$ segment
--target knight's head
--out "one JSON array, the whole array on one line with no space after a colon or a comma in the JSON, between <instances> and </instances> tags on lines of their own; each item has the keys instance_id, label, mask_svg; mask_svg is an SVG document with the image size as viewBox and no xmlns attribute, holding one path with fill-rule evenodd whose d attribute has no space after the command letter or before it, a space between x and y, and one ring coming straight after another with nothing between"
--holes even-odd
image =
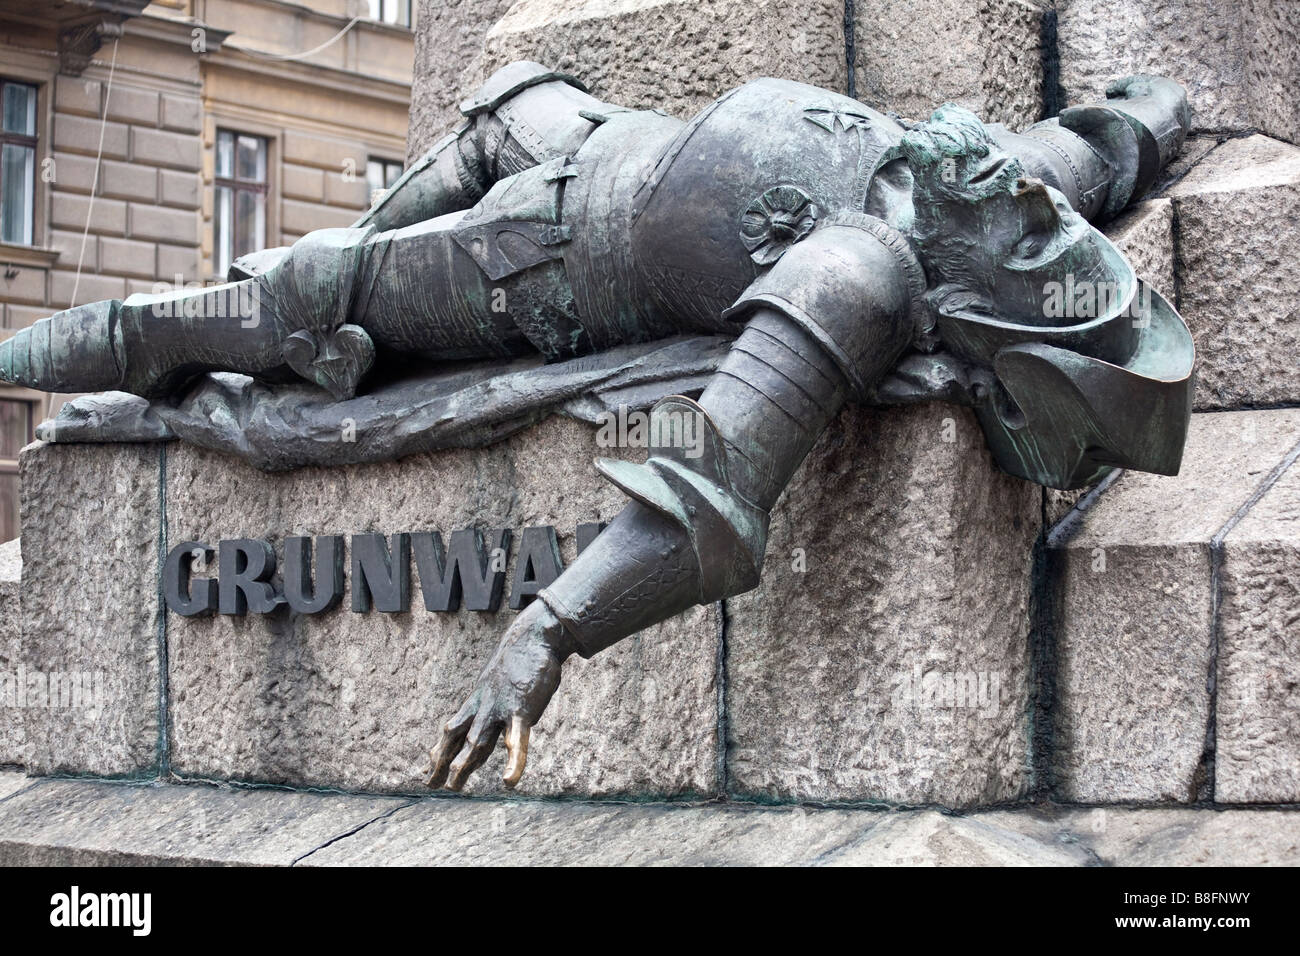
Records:
<instances>
[{"instance_id":1,"label":"knight's head","mask_svg":"<svg viewBox=\"0 0 1300 956\"><path fill-rule=\"evenodd\" d=\"M1061 193L1028 175L1020 161L1000 147L977 117L965 109L949 104L937 109L928 122L906 133L901 145L913 174L914 240L929 280L931 305L940 318L985 319L1019 326L1056 327L1092 317L1060 308L1061 287L1094 290L1094 309L1127 305L1137 285L1131 268L1111 243L1074 211Z\"/></svg>"},{"instance_id":2,"label":"knight's head","mask_svg":"<svg viewBox=\"0 0 1300 956\"><path fill-rule=\"evenodd\" d=\"M1021 163L996 143L986 127L970 112L948 104L903 137L902 149L912 174L912 237L927 277L927 299L942 347L968 364L994 373L976 410L996 460L1006 471L1058 488L1082 487L1116 465L1169 474L1177 472L1190 408L1194 351L1187 328L1170 305L1139 282L1130 264L1108 240L1073 210L1060 192L1027 175Z\"/></svg>"}]
</instances>

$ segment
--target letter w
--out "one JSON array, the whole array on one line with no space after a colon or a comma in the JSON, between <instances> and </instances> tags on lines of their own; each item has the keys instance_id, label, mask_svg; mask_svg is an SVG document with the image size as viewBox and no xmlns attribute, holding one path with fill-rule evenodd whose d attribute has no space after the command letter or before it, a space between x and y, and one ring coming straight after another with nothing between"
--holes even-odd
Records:
<instances>
[{"instance_id":1,"label":"letter w","mask_svg":"<svg viewBox=\"0 0 1300 956\"><path fill-rule=\"evenodd\" d=\"M449 549L445 550L439 532L417 532L411 534L411 544L415 555L421 591L426 609L430 611L453 611L459 609L463 597L465 609L477 611L496 611L500 604L505 578L504 562L490 561L491 553L500 549L504 554L510 546L511 529L497 529L491 532L490 547L485 549L483 537L476 528L452 532Z\"/></svg>"}]
</instances>

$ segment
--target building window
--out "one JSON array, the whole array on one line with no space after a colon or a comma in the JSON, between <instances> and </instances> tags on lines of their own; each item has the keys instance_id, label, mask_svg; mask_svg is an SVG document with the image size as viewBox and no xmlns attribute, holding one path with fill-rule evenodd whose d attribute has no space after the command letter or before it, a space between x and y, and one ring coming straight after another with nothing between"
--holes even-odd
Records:
<instances>
[{"instance_id":1,"label":"building window","mask_svg":"<svg viewBox=\"0 0 1300 956\"><path fill-rule=\"evenodd\" d=\"M267 140L262 137L220 129L217 135L214 214L216 274L225 276L234 258L266 248Z\"/></svg>"},{"instance_id":2,"label":"building window","mask_svg":"<svg viewBox=\"0 0 1300 956\"><path fill-rule=\"evenodd\" d=\"M369 0L370 19L409 28L412 24L412 5L411 0Z\"/></svg>"},{"instance_id":3,"label":"building window","mask_svg":"<svg viewBox=\"0 0 1300 956\"><path fill-rule=\"evenodd\" d=\"M30 245L34 242L37 88L28 84L0 80L0 99L2 119L0 123L0 242Z\"/></svg>"},{"instance_id":4,"label":"building window","mask_svg":"<svg viewBox=\"0 0 1300 956\"><path fill-rule=\"evenodd\" d=\"M372 197L376 190L382 190L390 188L403 173L404 167L402 162L373 157L370 157L367 164L367 181Z\"/></svg>"},{"instance_id":5,"label":"building window","mask_svg":"<svg viewBox=\"0 0 1300 956\"><path fill-rule=\"evenodd\" d=\"M33 440L33 403L28 401L0 399L0 541L8 541L20 536L18 455L22 447Z\"/></svg>"}]
</instances>

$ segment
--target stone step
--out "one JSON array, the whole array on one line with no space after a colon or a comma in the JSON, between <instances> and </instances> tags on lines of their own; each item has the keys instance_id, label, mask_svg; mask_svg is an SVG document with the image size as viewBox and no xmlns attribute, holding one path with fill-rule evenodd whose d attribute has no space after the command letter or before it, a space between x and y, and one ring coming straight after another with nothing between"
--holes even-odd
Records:
<instances>
[{"instance_id":1,"label":"stone step","mask_svg":"<svg viewBox=\"0 0 1300 956\"><path fill-rule=\"evenodd\" d=\"M1201 411L1300 404L1300 371L1294 359L1300 352L1300 276L1293 264L1300 255L1300 148L1258 134L1239 138L1191 137L1153 198L1138 204L1103 229L1145 280L1177 306L1192 332L1197 350L1195 407Z\"/></svg>"},{"instance_id":2,"label":"stone step","mask_svg":"<svg viewBox=\"0 0 1300 956\"><path fill-rule=\"evenodd\" d=\"M131 784L32 778L0 771L0 865L520 865L807 865L1100 866L1295 865L1300 862L1300 814L1278 810L1086 809L1045 806L957 815L935 812L720 804L618 803L436 798L415 801L391 797L171 784Z\"/></svg>"},{"instance_id":3,"label":"stone step","mask_svg":"<svg viewBox=\"0 0 1300 956\"><path fill-rule=\"evenodd\" d=\"M1288 687L1300 669L1298 571L1300 567L1300 409L1194 414L1181 474L1173 478L1126 472L1079 504L1048 536L1049 577L1054 591L1045 625L1055 692L1044 728L1055 797L1068 801L1095 802L1136 801L1296 802L1300 797L1296 709Z\"/></svg>"},{"instance_id":4,"label":"stone step","mask_svg":"<svg viewBox=\"0 0 1300 956\"><path fill-rule=\"evenodd\" d=\"M1228 140L1207 153L1165 194L1173 204L1177 305L1193 333L1198 353L1196 408L1225 409L1300 403L1300 371L1295 360L1300 350L1300 216L1300 148L1259 134Z\"/></svg>"}]
</instances>

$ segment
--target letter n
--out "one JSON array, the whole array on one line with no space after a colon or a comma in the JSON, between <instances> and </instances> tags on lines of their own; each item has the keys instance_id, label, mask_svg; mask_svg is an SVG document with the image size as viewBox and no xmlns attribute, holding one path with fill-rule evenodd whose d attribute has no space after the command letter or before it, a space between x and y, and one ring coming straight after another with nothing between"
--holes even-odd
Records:
<instances>
[{"instance_id":1,"label":"letter n","mask_svg":"<svg viewBox=\"0 0 1300 956\"><path fill-rule=\"evenodd\" d=\"M371 609L391 613L403 613L409 611L410 597L410 536L404 532L392 535L392 551L381 534L353 535L351 541L352 562L351 611L363 613Z\"/></svg>"}]
</instances>

